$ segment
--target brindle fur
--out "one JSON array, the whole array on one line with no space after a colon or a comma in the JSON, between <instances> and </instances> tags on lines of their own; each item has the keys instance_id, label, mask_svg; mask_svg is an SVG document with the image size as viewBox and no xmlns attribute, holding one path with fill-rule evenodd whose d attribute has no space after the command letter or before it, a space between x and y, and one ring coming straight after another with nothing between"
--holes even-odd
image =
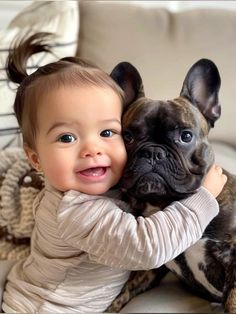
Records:
<instances>
[{"instance_id":1,"label":"brindle fur","mask_svg":"<svg viewBox=\"0 0 236 314\"><path fill-rule=\"evenodd\" d=\"M131 299L139 294L148 290L158 285L160 281L165 275L168 271L166 267L160 267L159 269L155 269L151 271L142 271L132 272L129 279L123 288L121 292L118 297L114 300L110 307L109 306L105 313L118 313Z\"/></svg>"}]
</instances>

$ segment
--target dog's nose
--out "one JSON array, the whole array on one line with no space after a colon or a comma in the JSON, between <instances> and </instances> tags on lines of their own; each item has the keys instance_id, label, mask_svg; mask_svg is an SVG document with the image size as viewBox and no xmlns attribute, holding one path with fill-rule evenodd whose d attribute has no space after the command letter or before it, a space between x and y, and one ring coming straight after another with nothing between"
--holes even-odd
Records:
<instances>
[{"instance_id":1,"label":"dog's nose","mask_svg":"<svg viewBox=\"0 0 236 314\"><path fill-rule=\"evenodd\" d=\"M160 160L160 161L166 158L167 155L165 150L163 148L159 147L147 147L149 148L145 148L139 151L138 156L140 158L144 158L152 160Z\"/></svg>"},{"instance_id":2,"label":"dog's nose","mask_svg":"<svg viewBox=\"0 0 236 314\"><path fill-rule=\"evenodd\" d=\"M167 155L166 156L166 152L162 149L160 148L154 151L155 157L156 159L160 160L165 159Z\"/></svg>"}]
</instances>

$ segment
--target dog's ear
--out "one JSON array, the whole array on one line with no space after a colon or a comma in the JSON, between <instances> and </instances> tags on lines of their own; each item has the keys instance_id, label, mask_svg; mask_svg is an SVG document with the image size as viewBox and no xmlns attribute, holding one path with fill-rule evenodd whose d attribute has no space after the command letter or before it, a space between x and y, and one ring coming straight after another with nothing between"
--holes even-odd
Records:
<instances>
[{"instance_id":1,"label":"dog's ear","mask_svg":"<svg viewBox=\"0 0 236 314\"><path fill-rule=\"evenodd\" d=\"M218 95L221 83L220 75L216 66L211 60L205 59L201 59L193 65L188 72L184 81L182 89L180 95L187 98L191 103L199 109L206 119L210 127L214 127L215 121L220 117L221 113L221 109L220 104L218 99Z\"/></svg>"},{"instance_id":2,"label":"dog's ear","mask_svg":"<svg viewBox=\"0 0 236 314\"><path fill-rule=\"evenodd\" d=\"M122 62L115 66L110 75L122 89L124 91L125 95L125 106L129 105L131 103L137 99L144 96L144 91L143 86L142 79L138 71L133 65L128 62Z\"/></svg>"}]
</instances>

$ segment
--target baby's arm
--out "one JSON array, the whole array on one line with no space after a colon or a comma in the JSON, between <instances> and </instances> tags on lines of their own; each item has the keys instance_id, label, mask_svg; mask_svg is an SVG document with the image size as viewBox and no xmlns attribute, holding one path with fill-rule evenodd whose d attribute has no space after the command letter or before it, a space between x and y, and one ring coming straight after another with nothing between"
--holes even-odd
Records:
<instances>
[{"instance_id":1,"label":"baby's arm","mask_svg":"<svg viewBox=\"0 0 236 314\"><path fill-rule=\"evenodd\" d=\"M210 174L214 180L214 185L217 186L217 192L209 186L206 179L204 183L206 187L201 187L197 193L181 201L173 203L162 211L159 211L148 218L140 217L136 219L133 215L124 212L113 203L111 199L95 196L90 196L83 194L78 195L75 191L68 192L62 201L59 210L59 222L58 229L61 233L64 241L73 247L88 252L91 260L113 267L134 270L155 268L160 266L177 256L201 238L202 234L209 223L219 212L219 206L212 194L212 190L216 195L222 189L225 182L219 172L214 170ZM60 211L64 213L60 221ZM207 191L208 187L211 192Z\"/></svg>"}]
</instances>

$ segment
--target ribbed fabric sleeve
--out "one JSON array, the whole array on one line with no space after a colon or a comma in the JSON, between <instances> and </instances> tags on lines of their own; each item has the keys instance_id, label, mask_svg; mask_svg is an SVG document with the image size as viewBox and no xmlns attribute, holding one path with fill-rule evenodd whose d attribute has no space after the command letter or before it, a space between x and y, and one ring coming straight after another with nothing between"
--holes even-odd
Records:
<instances>
[{"instance_id":1,"label":"ribbed fabric sleeve","mask_svg":"<svg viewBox=\"0 0 236 314\"><path fill-rule=\"evenodd\" d=\"M74 191L62 194L46 184L45 190L40 193L35 202L35 225L31 240L31 253L27 258L16 263L9 273L3 296L3 312L34 313L68 313L103 312L111 303L120 292L129 276L130 270L147 269L157 267L172 259L200 238L206 226L217 214L219 209L216 201L203 187L194 195L180 202L176 202L147 218L141 217L137 218L122 210L124 203L104 196L90 196Z\"/></svg>"},{"instance_id":2,"label":"ribbed fabric sleeve","mask_svg":"<svg viewBox=\"0 0 236 314\"><path fill-rule=\"evenodd\" d=\"M174 258L199 239L207 225L217 214L219 210L218 203L214 198L205 188L201 187L197 193L181 202L174 202L163 211L159 211L148 218L140 217L136 218L132 215L123 211L116 206L112 200L94 196L90 196L73 191L66 193L59 206L58 215L58 230L63 240L70 245L88 253L91 259L99 263L112 267L133 270L156 268Z\"/></svg>"}]
</instances>

